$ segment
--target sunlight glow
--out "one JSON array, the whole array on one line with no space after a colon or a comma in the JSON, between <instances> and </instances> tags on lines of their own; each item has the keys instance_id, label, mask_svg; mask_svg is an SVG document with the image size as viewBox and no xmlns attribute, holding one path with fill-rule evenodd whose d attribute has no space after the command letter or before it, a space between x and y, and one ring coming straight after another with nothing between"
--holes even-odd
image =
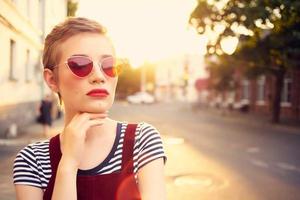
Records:
<instances>
[{"instance_id":1,"label":"sunlight glow","mask_svg":"<svg viewBox=\"0 0 300 200\"><path fill-rule=\"evenodd\" d=\"M238 40L239 41L237 37L228 36L228 37L222 39L221 42L221 47L224 52L229 55L233 54L235 51L238 44Z\"/></svg>"},{"instance_id":2,"label":"sunlight glow","mask_svg":"<svg viewBox=\"0 0 300 200\"><path fill-rule=\"evenodd\" d=\"M117 53L119 57L125 57L129 59L131 63L138 66L147 61L151 62L159 60L166 57L193 52L203 54L205 51L204 39L188 27L188 23L189 15L196 5L196 1L192 0L183 2L180 0L102 0L95 1L89 0L80 0L77 16L82 16L94 19L103 24L108 30L108 34L111 38L116 48Z\"/></svg>"},{"instance_id":3,"label":"sunlight glow","mask_svg":"<svg viewBox=\"0 0 300 200\"><path fill-rule=\"evenodd\" d=\"M255 21L255 25L260 28L263 29L270 29L274 28L274 24L269 21L271 20L267 19L265 24L264 24L262 19L258 19Z\"/></svg>"}]
</instances>

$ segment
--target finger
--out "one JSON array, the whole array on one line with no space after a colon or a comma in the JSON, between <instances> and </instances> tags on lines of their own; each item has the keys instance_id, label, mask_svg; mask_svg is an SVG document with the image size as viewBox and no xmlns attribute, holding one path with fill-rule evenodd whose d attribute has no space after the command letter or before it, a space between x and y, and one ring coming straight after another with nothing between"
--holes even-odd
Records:
<instances>
[{"instance_id":1,"label":"finger","mask_svg":"<svg viewBox=\"0 0 300 200\"><path fill-rule=\"evenodd\" d=\"M94 119L98 119L102 120L106 118L107 116L107 114L105 113L97 113L91 114L93 113L89 113L83 112L85 113L77 113L73 119L72 120L72 125L78 127L84 126L85 123L89 121Z\"/></svg>"},{"instance_id":2,"label":"finger","mask_svg":"<svg viewBox=\"0 0 300 200\"><path fill-rule=\"evenodd\" d=\"M71 122L80 122L78 121L88 120L89 119L89 115L86 113L81 113L79 112L75 114L72 119Z\"/></svg>"},{"instance_id":3,"label":"finger","mask_svg":"<svg viewBox=\"0 0 300 200\"><path fill-rule=\"evenodd\" d=\"M74 120L74 124L81 125L90 119L90 117L89 113L83 112L79 113L77 113L76 116L77 116Z\"/></svg>"},{"instance_id":4,"label":"finger","mask_svg":"<svg viewBox=\"0 0 300 200\"><path fill-rule=\"evenodd\" d=\"M87 113L87 115L88 117L84 119L90 120L97 119L103 119L107 117L108 116L107 113Z\"/></svg>"},{"instance_id":5,"label":"finger","mask_svg":"<svg viewBox=\"0 0 300 200\"><path fill-rule=\"evenodd\" d=\"M85 124L87 128L95 126L100 126L104 124L104 120L98 119L93 119L95 120L91 120L89 121Z\"/></svg>"},{"instance_id":6,"label":"finger","mask_svg":"<svg viewBox=\"0 0 300 200\"><path fill-rule=\"evenodd\" d=\"M102 114L104 115L92 116L91 115L90 120L98 119L102 120L100 119L104 119L108 117L108 115L106 114Z\"/></svg>"},{"instance_id":7,"label":"finger","mask_svg":"<svg viewBox=\"0 0 300 200\"><path fill-rule=\"evenodd\" d=\"M104 115L108 115L108 112L104 112L102 113L86 113L91 117L95 117Z\"/></svg>"}]
</instances>

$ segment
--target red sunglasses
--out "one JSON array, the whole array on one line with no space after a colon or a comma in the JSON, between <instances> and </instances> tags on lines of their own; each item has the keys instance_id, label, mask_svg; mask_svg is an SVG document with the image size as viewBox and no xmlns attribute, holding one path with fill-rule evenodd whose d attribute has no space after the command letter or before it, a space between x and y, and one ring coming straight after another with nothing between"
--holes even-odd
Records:
<instances>
[{"instance_id":1,"label":"red sunglasses","mask_svg":"<svg viewBox=\"0 0 300 200\"><path fill-rule=\"evenodd\" d=\"M86 77L91 74L92 70L93 70L94 64L92 59L86 56L73 56L69 58L68 58L66 63L69 68L74 75L80 78L82 78ZM101 66L102 71L108 76L111 77L115 77L119 75L121 70L120 69L121 67L117 63L115 58L111 56L103 58L98 64Z\"/></svg>"}]
</instances>

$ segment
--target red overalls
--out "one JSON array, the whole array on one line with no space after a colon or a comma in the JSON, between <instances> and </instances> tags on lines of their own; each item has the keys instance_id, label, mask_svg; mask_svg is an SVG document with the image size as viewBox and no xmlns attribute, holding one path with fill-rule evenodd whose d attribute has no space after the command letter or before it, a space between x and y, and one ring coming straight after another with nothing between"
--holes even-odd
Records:
<instances>
[{"instance_id":1,"label":"red overalls","mask_svg":"<svg viewBox=\"0 0 300 200\"><path fill-rule=\"evenodd\" d=\"M121 172L111 173L113 174L93 175L83 175L77 176L77 199L80 200L139 200L141 199L137 185L134 177L133 168L133 155L134 143L136 124L128 124L124 137L122 157L122 165ZM51 200L58 165L61 158L60 144L59 135L57 135L50 139L49 149L52 174L47 187L44 193L43 200Z\"/></svg>"}]
</instances>

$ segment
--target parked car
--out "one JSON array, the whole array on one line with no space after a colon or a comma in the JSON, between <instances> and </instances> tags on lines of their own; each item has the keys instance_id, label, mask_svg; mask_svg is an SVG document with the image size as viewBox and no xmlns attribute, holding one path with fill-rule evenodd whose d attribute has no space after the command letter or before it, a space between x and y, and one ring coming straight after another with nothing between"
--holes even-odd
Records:
<instances>
[{"instance_id":1,"label":"parked car","mask_svg":"<svg viewBox=\"0 0 300 200\"><path fill-rule=\"evenodd\" d=\"M138 104L144 103L147 104L151 104L155 102L155 98L150 94L146 92L136 92L135 94L131 95L126 98L129 103Z\"/></svg>"}]
</instances>

